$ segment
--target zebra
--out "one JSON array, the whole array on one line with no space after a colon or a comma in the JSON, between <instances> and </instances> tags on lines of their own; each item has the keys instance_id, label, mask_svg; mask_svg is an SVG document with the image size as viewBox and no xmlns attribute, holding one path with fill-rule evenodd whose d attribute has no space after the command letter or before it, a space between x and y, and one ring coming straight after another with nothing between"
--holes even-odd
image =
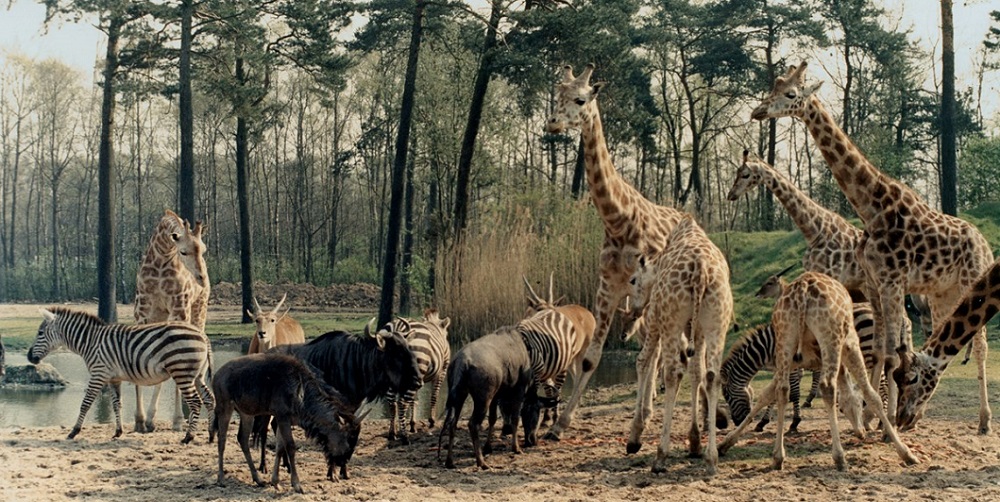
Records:
<instances>
[{"instance_id":1,"label":"zebra","mask_svg":"<svg viewBox=\"0 0 1000 502\"><path fill-rule=\"evenodd\" d=\"M773 328L769 323L756 328L735 343L723 361L720 372L724 397L729 407L731 417L736 425L740 424L748 415L752 406L752 391L749 384L759 370L773 368L775 336ZM854 325L858 335L866 367L871 368L874 363L875 338L874 317L870 303L855 303L853 309ZM790 400L793 406L793 418L788 432L795 432L801 420L799 403L800 383L803 370L797 369L790 374ZM769 407L755 429L759 433L770 422L771 408ZM884 386L884 379L880 386Z\"/></svg>"},{"instance_id":2,"label":"zebra","mask_svg":"<svg viewBox=\"0 0 1000 502\"><path fill-rule=\"evenodd\" d=\"M553 299L553 278L550 274L548 300L540 298L531 287L526 278L522 277L528 293L528 309L524 319L517 324L516 328L527 346L536 382L542 389L546 397L541 400L547 418L551 409L554 416L553 420L558 419L557 410L559 394L568 374L572 373L575 383L583 372L591 369L590 363L584 356L592 340L596 323L592 314L584 307L577 305L557 305L557 301ZM526 444L533 445L535 441L534 437L526 438ZM558 440L558 436L546 434L547 439Z\"/></svg>"},{"instance_id":3,"label":"zebra","mask_svg":"<svg viewBox=\"0 0 1000 502\"><path fill-rule=\"evenodd\" d=\"M110 384L113 391L112 402L116 420L115 438L122 436L121 410L120 406L121 382L125 381L144 386L159 384L169 378L173 379L190 409L187 431L182 443L187 444L193 439L193 431L203 403L211 413L214 409L214 396L203 380L211 365L211 350L208 338L199 328L188 323L170 322L139 325L109 324L92 314L61 307L51 307L40 311L45 316L26 358L33 364L38 364L52 349L63 346L84 358L90 377L77 421L67 439L73 439L81 430L86 414L104 386Z\"/></svg>"},{"instance_id":4,"label":"zebra","mask_svg":"<svg viewBox=\"0 0 1000 502\"><path fill-rule=\"evenodd\" d=\"M398 318L384 326L382 330L401 335L407 342L410 349L416 357L421 382L433 382L430 400L430 408L428 420L429 428L433 428L436 405L440 390L447 374L447 369L451 359L451 352L447 337L447 330L450 325L450 318L440 318L437 309L426 309L422 320L413 320ZM407 411L410 415L409 432L415 432L415 414L417 389L412 388L400 396L394 389L387 393L391 408L389 439L393 440L398 437L402 444L409 444L405 426Z\"/></svg>"}]
</instances>

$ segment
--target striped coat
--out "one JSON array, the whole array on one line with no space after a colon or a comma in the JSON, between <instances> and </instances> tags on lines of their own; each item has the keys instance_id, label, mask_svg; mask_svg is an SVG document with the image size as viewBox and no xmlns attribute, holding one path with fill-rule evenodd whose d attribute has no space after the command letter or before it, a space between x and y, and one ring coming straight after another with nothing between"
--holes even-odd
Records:
<instances>
[{"instance_id":1,"label":"striped coat","mask_svg":"<svg viewBox=\"0 0 1000 502\"><path fill-rule=\"evenodd\" d=\"M434 428L434 418L437 400L447 374L447 370L451 357L450 347L447 338L447 330L450 325L450 318L440 318L436 309L427 309L422 320L410 320L403 318L398 318L381 328L389 333L398 334L405 338L416 359L422 383L432 383L428 422L430 428ZM417 389L412 388L402 395L390 390L389 397L393 407L390 419L389 439L393 440L398 437L404 445L408 443L406 428L406 416L409 411L409 432L415 432L415 414Z\"/></svg>"},{"instance_id":2,"label":"striped coat","mask_svg":"<svg viewBox=\"0 0 1000 502\"><path fill-rule=\"evenodd\" d=\"M140 386L156 385L172 377L191 411L184 443L190 442L203 402L210 411L214 408L214 396L203 380L210 367L211 351L208 339L200 329L190 324L172 322L141 325L107 324L94 315L59 307L42 311L45 318L28 353L28 360L35 365L53 349L62 346L83 357L90 374L90 378L77 422L68 438L73 439L80 431L87 412L104 386L109 383L113 390L113 404L116 420L116 438L122 434L120 400L121 382L130 382Z\"/></svg>"}]
</instances>

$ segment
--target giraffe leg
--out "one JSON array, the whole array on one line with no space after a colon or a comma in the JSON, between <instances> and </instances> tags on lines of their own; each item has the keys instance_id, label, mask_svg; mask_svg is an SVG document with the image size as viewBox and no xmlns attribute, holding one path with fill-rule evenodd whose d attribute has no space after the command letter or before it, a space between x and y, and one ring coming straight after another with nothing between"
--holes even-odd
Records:
<instances>
[{"instance_id":1,"label":"giraffe leg","mask_svg":"<svg viewBox=\"0 0 1000 502\"><path fill-rule=\"evenodd\" d=\"M558 420L546 433L543 438L547 440L558 441L563 433L570 425L576 409L580 402L588 384L601 359L605 342L615 310L622 299L621 295L612 294L602 269L602 276L599 283L595 304L595 317L596 325L593 340L588 348L583 360L582 371L579 380L575 382L573 392Z\"/></svg>"},{"instance_id":2,"label":"giraffe leg","mask_svg":"<svg viewBox=\"0 0 1000 502\"><path fill-rule=\"evenodd\" d=\"M184 419L182 403L182 395L180 389L175 386L174 401L174 412L172 424L172 430L177 431L181 430Z\"/></svg>"},{"instance_id":3,"label":"giraffe leg","mask_svg":"<svg viewBox=\"0 0 1000 502\"><path fill-rule=\"evenodd\" d=\"M663 368L664 398L664 409L663 424L660 441L652 468L652 473L661 473L666 472L666 464L669 453L671 440L670 434L673 412L680 383L683 373L682 367L678 364ZM692 382L694 396L692 406L697 411L698 393L697 386ZM694 428L697 428L697 415L694 415L692 420ZM651 342L647 340L647 345Z\"/></svg>"},{"instance_id":4,"label":"giraffe leg","mask_svg":"<svg viewBox=\"0 0 1000 502\"><path fill-rule=\"evenodd\" d=\"M847 346L843 355L843 363L845 368L857 382L862 392L863 397L869 402L874 403L880 402L878 394L871 385L869 381L863 378L865 374L863 357L858 346ZM883 424L883 430L894 446L901 459L908 465L913 465L919 462L906 445L901 442L893 422L889 420L886 410L877 405L873 407Z\"/></svg>"},{"instance_id":5,"label":"giraffe leg","mask_svg":"<svg viewBox=\"0 0 1000 502\"><path fill-rule=\"evenodd\" d=\"M775 400L776 388L776 381L772 379L771 383L765 388L756 404L754 404L750 412L744 420L734 430L727 434L718 447L718 451L720 455L724 455L738 441L740 437L753 421L754 417L763 409L773 404Z\"/></svg>"},{"instance_id":6,"label":"giraffe leg","mask_svg":"<svg viewBox=\"0 0 1000 502\"><path fill-rule=\"evenodd\" d=\"M142 393L141 386L135 385L136 404L134 416L135 422L134 427L134 431L139 433L152 432L152 430L147 430L145 422L145 416L144 405L142 399Z\"/></svg>"},{"instance_id":7,"label":"giraffe leg","mask_svg":"<svg viewBox=\"0 0 1000 502\"><path fill-rule=\"evenodd\" d=\"M985 435L991 433L991 427L992 413L989 405L986 368L986 361L988 352L987 335L987 331L985 327L974 335L972 344L974 356L976 360L979 384L980 409L978 434Z\"/></svg>"},{"instance_id":8,"label":"giraffe leg","mask_svg":"<svg viewBox=\"0 0 1000 502\"><path fill-rule=\"evenodd\" d=\"M148 415L145 422L145 429L147 432L151 432L155 431L155 423L154 425L155 416L158 410L159 395L160 395L162 384L153 385L153 391L150 398Z\"/></svg>"},{"instance_id":9,"label":"giraffe leg","mask_svg":"<svg viewBox=\"0 0 1000 502\"><path fill-rule=\"evenodd\" d=\"M626 447L626 454L637 453L641 447L641 436L652 414L652 390L655 383L657 362L661 356L661 350L659 338L651 333L646 336L645 341L636 362L638 381L637 398L634 417L631 425L629 437Z\"/></svg>"},{"instance_id":10,"label":"giraffe leg","mask_svg":"<svg viewBox=\"0 0 1000 502\"><path fill-rule=\"evenodd\" d=\"M778 361L774 375L774 389L776 414L775 419L777 428L772 458L772 468L780 471L783 467L783 462L785 458L784 435L785 408L789 397L790 384L789 383L789 376L790 372L787 364L783 364Z\"/></svg>"},{"instance_id":11,"label":"giraffe leg","mask_svg":"<svg viewBox=\"0 0 1000 502\"><path fill-rule=\"evenodd\" d=\"M846 463L843 449L840 437L837 407L837 390L835 368L828 368L833 365L824 361L823 364L824 371L820 381L820 392L827 407L827 411L831 432L832 454L836 468L843 471L846 467Z\"/></svg>"}]
</instances>

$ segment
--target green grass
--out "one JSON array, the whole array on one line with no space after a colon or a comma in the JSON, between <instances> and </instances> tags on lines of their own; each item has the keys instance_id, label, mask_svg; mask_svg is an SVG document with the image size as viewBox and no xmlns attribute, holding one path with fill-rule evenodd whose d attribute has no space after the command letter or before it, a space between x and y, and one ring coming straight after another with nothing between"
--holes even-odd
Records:
<instances>
[{"instance_id":1,"label":"green grass","mask_svg":"<svg viewBox=\"0 0 1000 502\"><path fill-rule=\"evenodd\" d=\"M360 333L371 317L371 313L350 311L338 312L324 312L311 310L297 311L292 314L303 326L307 339L313 338L329 331L338 330ZM33 309L18 308L15 314L7 315L0 314L0 329L5 347L11 350L26 350L32 342L41 322L41 316ZM206 334L213 339L250 337L254 330L254 324L241 324L240 319L239 308L234 306L212 306L209 310L209 319L206 325ZM119 306L119 320L123 322L132 322L130 306ZM96 305L78 307L84 310L96 312Z\"/></svg>"}]
</instances>

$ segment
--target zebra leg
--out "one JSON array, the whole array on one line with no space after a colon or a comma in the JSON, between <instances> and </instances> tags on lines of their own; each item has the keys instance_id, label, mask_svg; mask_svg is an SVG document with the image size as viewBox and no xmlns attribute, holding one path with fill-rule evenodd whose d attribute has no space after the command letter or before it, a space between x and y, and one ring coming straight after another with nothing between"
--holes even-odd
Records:
<instances>
[{"instance_id":1,"label":"zebra leg","mask_svg":"<svg viewBox=\"0 0 1000 502\"><path fill-rule=\"evenodd\" d=\"M134 426L134 432L144 433L147 432L152 432L152 430L146 430L144 405L142 399L142 391L141 386L135 384L136 406L134 416L135 421Z\"/></svg>"},{"instance_id":2,"label":"zebra leg","mask_svg":"<svg viewBox=\"0 0 1000 502\"><path fill-rule=\"evenodd\" d=\"M121 382L114 382L110 384L112 389L112 403L116 421L116 431L112 439L120 437L123 431L122 427L121 406Z\"/></svg>"},{"instance_id":3,"label":"zebra leg","mask_svg":"<svg viewBox=\"0 0 1000 502\"><path fill-rule=\"evenodd\" d=\"M74 439L81 429L86 415L93 403L98 397L101 390L106 383L107 379L98 377L96 378L92 375L85 392L77 422L66 439Z\"/></svg>"},{"instance_id":4,"label":"zebra leg","mask_svg":"<svg viewBox=\"0 0 1000 502\"><path fill-rule=\"evenodd\" d=\"M763 432L766 425L770 423L773 412L773 403L765 409L761 419L758 423L755 428L755 432ZM750 414L750 418L754 417Z\"/></svg>"},{"instance_id":5,"label":"zebra leg","mask_svg":"<svg viewBox=\"0 0 1000 502\"><path fill-rule=\"evenodd\" d=\"M788 430L789 433L798 432L797 427L801 421L800 396L800 385L803 374L802 368L797 368L790 373L790 391L789 400L791 401L793 408L793 418Z\"/></svg>"},{"instance_id":6,"label":"zebra leg","mask_svg":"<svg viewBox=\"0 0 1000 502\"><path fill-rule=\"evenodd\" d=\"M398 413L398 438L402 445L408 445L409 443L405 424L406 420L407 409L411 404L405 397L399 396L395 402Z\"/></svg>"},{"instance_id":7,"label":"zebra leg","mask_svg":"<svg viewBox=\"0 0 1000 502\"><path fill-rule=\"evenodd\" d=\"M416 410L418 407L418 400L414 399L406 404L406 408L407 408L410 421L409 422L409 433L416 433L415 427L416 423L415 419L416 415Z\"/></svg>"},{"instance_id":8,"label":"zebra leg","mask_svg":"<svg viewBox=\"0 0 1000 502\"><path fill-rule=\"evenodd\" d=\"M240 425L238 430L237 439L243 453L251 474L254 483L258 486L263 486L264 484L260 478L253 462L249 446L249 438L254 420L252 416L240 412ZM220 437L220 453L222 450L221 444L224 440ZM220 455L220 465L221 463L221 453ZM220 431L222 426L220 423ZM276 455L276 459L280 456ZM277 470L277 465L274 469Z\"/></svg>"},{"instance_id":9,"label":"zebra leg","mask_svg":"<svg viewBox=\"0 0 1000 502\"><path fill-rule=\"evenodd\" d=\"M811 408L811 404L814 399L819 395L819 378L820 376L819 371L812 371L812 381L810 389L805 401L802 405L803 408Z\"/></svg>"},{"instance_id":10,"label":"zebra leg","mask_svg":"<svg viewBox=\"0 0 1000 502\"><path fill-rule=\"evenodd\" d=\"M433 389L432 388L428 423L428 428L433 429L435 425L435 420L437 401L439 397L440 391L447 374L447 365L444 365L440 371L435 381Z\"/></svg>"},{"instance_id":11,"label":"zebra leg","mask_svg":"<svg viewBox=\"0 0 1000 502\"><path fill-rule=\"evenodd\" d=\"M193 439L193 435L196 423L199 416L202 403L199 397L197 389L193 381L179 379L175 379L175 383L183 394L185 401L189 408L190 414L188 420L187 432L181 444L187 444Z\"/></svg>"}]
</instances>

